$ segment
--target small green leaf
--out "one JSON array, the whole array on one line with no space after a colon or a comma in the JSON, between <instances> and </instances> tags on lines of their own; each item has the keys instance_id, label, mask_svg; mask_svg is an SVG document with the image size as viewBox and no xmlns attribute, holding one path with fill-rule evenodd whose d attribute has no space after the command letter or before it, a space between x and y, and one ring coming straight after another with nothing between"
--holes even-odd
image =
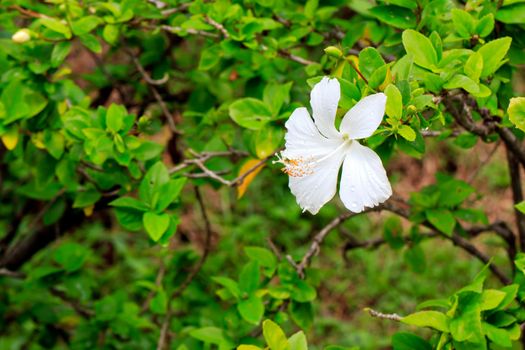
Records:
<instances>
[{"instance_id":1,"label":"small green leaf","mask_svg":"<svg viewBox=\"0 0 525 350\"><path fill-rule=\"evenodd\" d=\"M406 324L413 325L420 327L428 327L444 332L449 332L448 317L444 314L440 312L436 311L421 311L409 315L402 318L401 321Z\"/></svg>"},{"instance_id":2,"label":"small green leaf","mask_svg":"<svg viewBox=\"0 0 525 350\"><path fill-rule=\"evenodd\" d=\"M519 130L525 131L525 97L515 97L510 99L510 102L507 111L510 120ZM521 203L516 206L517 210L523 211L519 208L525 208L525 206Z\"/></svg>"},{"instance_id":3,"label":"small green leaf","mask_svg":"<svg viewBox=\"0 0 525 350\"><path fill-rule=\"evenodd\" d=\"M380 53L374 47L368 47L360 51L359 56L359 69L365 78L369 79L375 71L384 66L385 62L382 57Z\"/></svg>"},{"instance_id":4,"label":"small green leaf","mask_svg":"<svg viewBox=\"0 0 525 350\"><path fill-rule=\"evenodd\" d=\"M279 112L284 104L288 104L290 100L290 90L293 83L289 82L290 83L282 84L270 83L266 85L263 94L263 100L266 105L269 106L273 116L278 116Z\"/></svg>"},{"instance_id":5,"label":"small green leaf","mask_svg":"<svg viewBox=\"0 0 525 350\"><path fill-rule=\"evenodd\" d=\"M509 24L521 24L525 23L525 3L516 3L510 5L501 7L496 14L496 19L501 22Z\"/></svg>"},{"instance_id":6,"label":"small green leaf","mask_svg":"<svg viewBox=\"0 0 525 350\"><path fill-rule=\"evenodd\" d=\"M397 332L392 337L392 344L393 350L432 350L432 346L426 341L418 336L410 333L402 332Z\"/></svg>"},{"instance_id":7,"label":"small green leaf","mask_svg":"<svg viewBox=\"0 0 525 350\"><path fill-rule=\"evenodd\" d=\"M503 347L510 348L512 347L512 343L510 335L505 329L499 328L485 322L482 322L482 327L483 331L488 338L494 343Z\"/></svg>"},{"instance_id":8,"label":"small green leaf","mask_svg":"<svg viewBox=\"0 0 525 350\"><path fill-rule=\"evenodd\" d=\"M299 331L291 336L288 340L290 346L290 350L308 350L307 340L305 335L303 331Z\"/></svg>"},{"instance_id":9,"label":"small green leaf","mask_svg":"<svg viewBox=\"0 0 525 350\"><path fill-rule=\"evenodd\" d=\"M100 18L95 16L85 16L76 21L72 23L72 29L74 34L77 35L82 35L86 34L90 32L98 26L101 22Z\"/></svg>"},{"instance_id":10,"label":"small green leaf","mask_svg":"<svg viewBox=\"0 0 525 350\"><path fill-rule=\"evenodd\" d=\"M73 208L84 208L90 206L94 204L101 198L101 194L98 191L94 190L86 190L88 191L78 192L73 203Z\"/></svg>"},{"instance_id":11,"label":"small green leaf","mask_svg":"<svg viewBox=\"0 0 525 350\"><path fill-rule=\"evenodd\" d=\"M127 114L126 107L112 103L108 109L106 115L106 124L109 130L116 133L122 128L124 118Z\"/></svg>"},{"instance_id":12,"label":"small green leaf","mask_svg":"<svg viewBox=\"0 0 525 350\"><path fill-rule=\"evenodd\" d=\"M206 343L218 345L220 349L231 349L235 347L231 340L226 337L222 329L215 327L204 327L202 328L194 329L189 332L190 336Z\"/></svg>"},{"instance_id":13,"label":"small green leaf","mask_svg":"<svg viewBox=\"0 0 525 350\"><path fill-rule=\"evenodd\" d=\"M118 40L119 34L119 27L116 25L112 24L108 24L104 27L103 31L102 36L106 42L107 42L112 45L116 44Z\"/></svg>"},{"instance_id":14,"label":"small green leaf","mask_svg":"<svg viewBox=\"0 0 525 350\"><path fill-rule=\"evenodd\" d=\"M491 289L487 289L482 292L481 297L480 307L482 311L489 310L496 309L505 298L506 297L506 293L502 291Z\"/></svg>"},{"instance_id":15,"label":"small green leaf","mask_svg":"<svg viewBox=\"0 0 525 350\"><path fill-rule=\"evenodd\" d=\"M414 12L406 8L398 6L392 5L381 5L373 8L370 11L371 14L382 22L383 22L397 28L401 29L405 29L414 28L417 24L417 20Z\"/></svg>"},{"instance_id":16,"label":"small green leaf","mask_svg":"<svg viewBox=\"0 0 525 350\"><path fill-rule=\"evenodd\" d=\"M243 267L239 276L239 288L241 292L249 294L257 290L259 283L260 275L259 268L259 264L256 260L252 260Z\"/></svg>"},{"instance_id":17,"label":"small green leaf","mask_svg":"<svg viewBox=\"0 0 525 350\"><path fill-rule=\"evenodd\" d=\"M290 346L286 337L286 336L282 330L277 324L270 320L265 320L263 323L263 335L265 339L270 350L290 350Z\"/></svg>"},{"instance_id":18,"label":"small green leaf","mask_svg":"<svg viewBox=\"0 0 525 350\"><path fill-rule=\"evenodd\" d=\"M412 142L415 141L416 137L416 134L414 130L408 125L401 125L398 129L398 134L399 134L408 141Z\"/></svg>"},{"instance_id":19,"label":"small green leaf","mask_svg":"<svg viewBox=\"0 0 525 350\"><path fill-rule=\"evenodd\" d=\"M70 39L72 35L71 31L67 25L58 19L47 17L40 19L40 23L49 29L58 33L62 34L68 39Z\"/></svg>"},{"instance_id":20,"label":"small green leaf","mask_svg":"<svg viewBox=\"0 0 525 350\"><path fill-rule=\"evenodd\" d=\"M229 110L230 117L239 125L245 128L253 130L259 130L272 119L272 113L268 107L261 101L254 98L245 98L236 101L230 105Z\"/></svg>"},{"instance_id":21,"label":"small green leaf","mask_svg":"<svg viewBox=\"0 0 525 350\"><path fill-rule=\"evenodd\" d=\"M152 212L146 212L143 216L143 223L146 230L149 235L153 241L157 242L167 230L170 222L169 215L165 213L159 214Z\"/></svg>"},{"instance_id":22,"label":"small green leaf","mask_svg":"<svg viewBox=\"0 0 525 350\"><path fill-rule=\"evenodd\" d=\"M470 13L466 11L458 9L452 9L452 18L455 30L461 38L465 39L469 39L474 32L475 24L475 20Z\"/></svg>"},{"instance_id":23,"label":"small green leaf","mask_svg":"<svg viewBox=\"0 0 525 350\"><path fill-rule=\"evenodd\" d=\"M487 36L493 31L495 23L494 17L492 13L489 13L481 18L478 22L476 26L475 31L481 38L483 38Z\"/></svg>"},{"instance_id":24,"label":"small green leaf","mask_svg":"<svg viewBox=\"0 0 525 350\"><path fill-rule=\"evenodd\" d=\"M464 71L467 76L476 82L478 82L482 72L483 66L483 57L477 52L473 52L469 57L466 62L464 67Z\"/></svg>"},{"instance_id":25,"label":"small green leaf","mask_svg":"<svg viewBox=\"0 0 525 350\"><path fill-rule=\"evenodd\" d=\"M448 235L448 236L452 236L456 221L454 217L450 211L445 209L430 209L425 212L426 216L430 223L440 231Z\"/></svg>"},{"instance_id":26,"label":"small green leaf","mask_svg":"<svg viewBox=\"0 0 525 350\"><path fill-rule=\"evenodd\" d=\"M134 198L128 197L121 197L117 199L116 199L109 203L109 205L116 207L128 208L135 209L142 211L146 211L148 210L148 206L142 202Z\"/></svg>"},{"instance_id":27,"label":"small green leaf","mask_svg":"<svg viewBox=\"0 0 525 350\"><path fill-rule=\"evenodd\" d=\"M398 88L393 84L389 84L384 91L387 97L386 108L386 112L387 116L398 119L402 118L402 111L403 105L402 100L402 96Z\"/></svg>"},{"instance_id":28,"label":"small green leaf","mask_svg":"<svg viewBox=\"0 0 525 350\"><path fill-rule=\"evenodd\" d=\"M69 53L71 49L71 42L69 41L64 41L54 45L53 50L51 54L51 66L53 67L57 67L62 63Z\"/></svg>"},{"instance_id":29,"label":"small green leaf","mask_svg":"<svg viewBox=\"0 0 525 350\"><path fill-rule=\"evenodd\" d=\"M443 85L444 88L449 90L454 89L461 88L471 93L477 93L481 90L479 86L475 81L470 78L466 76L461 74L458 74L454 76L448 82Z\"/></svg>"},{"instance_id":30,"label":"small green leaf","mask_svg":"<svg viewBox=\"0 0 525 350\"><path fill-rule=\"evenodd\" d=\"M250 259L257 261L259 264L261 266L273 269L276 268L277 260L274 254L269 250L264 248L258 247L245 247L244 250Z\"/></svg>"},{"instance_id":31,"label":"small green leaf","mask_svg":"<svg viewBox=\"0 0 525 350\"><path fill-rule=\"evenodd\" d=\"M237 308L239 312L243 319L250 323L255 324L259 324L261 320L264 313L264 305L262 299L253 294L247 299L243 300L237 304Z\"/></svg>"},{"instance_id":32,"label":"small green leaf","mask_svg":"<svg viewBox=\"0 0 525 350\"><path fill-rule=\"evenodd\" d=\"M477 51L483 58L483 68L481 76L483 78L487 77L494 73L505 61L503 60L507 53L510 47L513 38L508 37L504 37L489 42L484 45Z\"/></svg>"},{"instance_id":33,"label":"small green leaf","mask_svg":"<svg viewBox=\"0 0 525 350\"><path fill-rule=\"evenodd\" d=\"M404 46L407 53L413 55L414 62L418 65L424 68L430 69L432 70L437 64L437 54L431 42L427 37L420 33L412 29L408 29L403 32L402 37L402 41Z\"/></svg>"},{"instance_id":34,"label":"small green leaf","mask_svg":"<svg viewBox=\"0 0 525 350\"><path fill-rule=\"evenodd\" d=\"M95 53L101 53L102 51L102 47L96 36L95 36L91 34L85 34L79 37L83 45L91 51Z\"/></svg>"}]
</instances>

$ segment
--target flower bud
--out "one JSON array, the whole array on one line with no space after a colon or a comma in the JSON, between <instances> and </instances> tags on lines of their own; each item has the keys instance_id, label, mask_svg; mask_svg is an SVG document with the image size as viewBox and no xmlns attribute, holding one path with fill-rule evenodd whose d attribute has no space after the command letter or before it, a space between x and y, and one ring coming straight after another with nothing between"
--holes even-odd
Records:
<instances>
[{"instance_id":1,"label":"flower bud","mask_svg":"<svg viewBox=\"0 0 525 350\"><path fill-rule=\"evenodd\" d=\"M22 30L18 30L15 34L12 35L12 40L17 43L24 43L30 40L31 39L30 34L28 29L20 29Z\"/></svg>"},{"instance_id":2,"label":"flower bud","mask_svg":"<svg viewBox=\"0 0 525 350\"><path fill-rule=\"evenodd\" d=\"M417 112L417 107L413 105L409 105L407 108L407 111L412 114L413 113Z\"/></svg>"},{"instance_id":3,"label":"flower bud","mask_svg":"<svg viewBox=\"0 0 525 350\"><path fill-rule=\"evenodd\" d=\"M343 55L342 51L338 48L334 46L329 46L324 49L325 53L329 56L333 57L337 59L341 58Z\"/></svg>"}]
</instances>

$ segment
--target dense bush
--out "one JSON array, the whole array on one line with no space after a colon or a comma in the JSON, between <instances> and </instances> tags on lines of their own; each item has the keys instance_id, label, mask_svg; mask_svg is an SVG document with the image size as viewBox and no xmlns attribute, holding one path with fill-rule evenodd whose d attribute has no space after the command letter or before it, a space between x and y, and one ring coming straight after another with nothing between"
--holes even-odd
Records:
<instances>
[{"instance_id":1,"label":"dense bush","mask_svg":"<svg viewBox=\"0 0 525 350\"><path fill-rule=\"evenodd\" d=\"M525 62L525 1L379 0L220 0L216 1L140 0L1 0L0 15L0 349L183 349L298 350L311 349L521 349L521 327L525 321L525 204L520 173L525 169L525 95L522 66ZM332 201L339 173L342 188ZM313 111L314 123L301 106ZM325 151L334 139L342 143Z\"/></svg>"}]
</instances>

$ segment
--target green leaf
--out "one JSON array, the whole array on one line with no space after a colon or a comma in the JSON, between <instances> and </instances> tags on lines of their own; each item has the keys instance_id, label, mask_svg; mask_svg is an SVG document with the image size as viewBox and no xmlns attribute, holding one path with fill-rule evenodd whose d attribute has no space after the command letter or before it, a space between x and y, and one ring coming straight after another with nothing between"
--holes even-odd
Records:
<instances>
[{"instance_id":1,"label":"green leaf","mask_svg":"<svg viewBox=\"0 0 525 350\"><path fill-rule=\"evenodd\" d=\"M270 350L290 350L290 346L286 337L286 336L282 330L277 324L270 320L265 320L263 323L263 335L265 339Z\"/></svg>"},{"instance_id":2,"label":"green leaf","mask_svg":"<svg viewBox=\"0 0 525 350\"><path fill-rule=\"evenodd\" d=\"M464 67L464 71L465 73L468 77L476 82L478 82L482 72L483 68L483 57L477 52L473 52L469 57L466 62Z\"/></svg>"},{"instance_id":3,"label":"green leaf","mask_svg":"<svg viewBox=\"0 0 525 350\"><path fill-rule=\"evenodd\" d=\"M101 53L102 51L102 47L96 36L95 36L91 34L85 34L79 37L83 45L91 51L95 53Z\"/></svg>"},{"instance_id":4,"label":"green leaf","mask_svg":"<svg viewBox=\"0 0 525 350\"><path fill-rule=\"evenodd\" d=\"M385 63L380 53L374 47L368 47L360 51L359 56L359 69L365 78L369 79L376 70L384 66Z\"/></svg>"},{"instance_id":5,"label":"green leaf","mask_svg":"<svg viewBox=\"0 0 525 350\"><path fill-rule=\"evenodd\" d=\"M142 202L134 198L128 197L121 197L117 199L116 199L109 203L109 205L116 207L128 208L135 209L142 211L146 211L148 210L148 206Z\"/></svg>"},{"instance_id":6,"label":"green leaf","mask_svg":"<svg viewBox=\"0 0 525 350\"><path fill-rule=\"evenodd\" d=\"M71 42L69 41L63 41L65 42L56 43L58 44L54 45L53 50L51 54L51 66L53 67L57 67L62 63L69 53L71 49Z\"/></svg>"},{"instance_id":7,"label":"green leaf","mask_svg":"<svg viewBox=\"0 0 525 350\"><path fill-rule=\"evenodd\" d=\"M504 37L489 42L484 45L477 51L483 58L483 68L481 78L487 77L495 72L505 62L503 60L507 53L510 47L512 40L510 37Z\"/></svg>"},{"instance_id":8,"label":"green leaf","mask_svg":"<svg viewBox=\"0 0 525 350\"><path fill-rule=\"evenodd\" d=\"M393 84L389 84L384 91L387 97L386 108L386 112L387 116L397 119L401 119L402 115L402 111L403 105L402 100L402 96L398 88Z\"/></svg>"},{"instance_id":9,"label":"green leaf","mask_svg":"<svg viewBox=\"0 0 525 350\"><path fill-rule=\"evenodd\" d=\"M483 321L482 326L483 331L488 338L494 343L503 347L510 348L512 347L512 342L509 333L504 329L498 328L488 323L484 322Z\"/></svg>"},{"instance_id":10,"label":"green leaf","mask_svg":"<svg viewBox=\"0 0 525 350\"><path fill-rule=\"evenodd\" d=\"M219 328L213 327L205 327L201 328L195 329L189 332L190 336L206 343L218 345L227 349L231 349L235 347L235 346L224 334L223 330Z\"/></svg>"},{"instance_id":11,"label":"green leaf","mask_svg":"<svg viewBox=\"0 0 525 350\"><path fill-rule=\"evenodd\" d=\"M215 282L226 288L235 298L239 298L240 296L240 292L239 287L237 282L229 278L220 276L219 276L211 278L215 281Z\"/></svg>"},{"instance_id":12,"label":"green leaf","mask_svg":"<svg viewBox=\"0 0 525 350\"><path fill-rule=\"evenodd\" d=\"M510 99L509 105L507 111L510 120L519 130L525 131L525 97L515 97ZM517 210L523 211L519 208L525 208L525 206L521 203L516 206Z\"/></svg>"},{"instance_id":13,"label":"green leaf","mask_svg":"<svg viewBox=\"0 0 525 350\"><path fill-rule=\"evenodd\" d=\"M151 166L142 180L139 187L139 198L144 202L150 205L151 208L155 208L159 199L159 196L161 196L161 189L164 184L168 183L169 179L169 174L166 166L160 161Z\"/></svg>"},{"instance_id":14,"label":"green leaf","mask_svg":"<svg viewBox=\"0 0 525 350\"><path fill-rule=\"evenodd\" d=\"M440 312L436 311L421 311L409 315L402 318L401 321L406 324L413 325L420 327L428 327L444 332L449 332L448 317L444 314Z\"/></svg>"},{"instance_id":15,"label":"green leaf","mask_svg":"<svg viewBox=\"0 0 525 350\"><path fill-rule=\"evenodd\" d=\"M392 344L393 350L432 350L432 346L426 341L418 336L410 333L402 332L397 332L392 337Z\"/></svg>"},{"instance_id":16,"label":"green leaf","mask_svg":"<svg viewBox=\"0 0 525 350\"><path fill-rule=\"evenodd\" d=\"M455 30L461 38L466 39L470 39L471 35L473 34L474 30L476 24L474 19L471 14L466 11L458 9L452 9L452 18Z\"/></svg>"},{"instance_id":17,"label":"green leaf","mask_svg":"<svg viewBox=\"0 0 525 350\"><path fill-rule=\"evenodd\" d=\"M249 298L241 301L237 304L237 308L239 312L243 319L250 323L255 324L259 324L261 320L264 313L264 305L262 299L258 297L253 293Z\"/></svg>"},{"instance_id":18,"label":"green leaf","mask_svg":"<svg viewBox=\"0 0 525 350\"><path fill-rule=\"evenodd\" d=\"M164 315L166 313L168 304L168 299L165 290L161 288L162 289L159 289L155 295L151 300L150 305L150 309L153 313L158 314Z\"/></svg>"},{"instance_id":19,"label":"green leaf","mask_svg":"<svg viewBox=\"0 0 525 350\"><path fill-rule=\"evenodd\" d=\"M245 247L244 250L249 258L258 262L260 266L266 267L271 269L275 269L277 265L277 260L274 254L269 250L264 248L258 247Z\"/></svg>"},{"instance_id":20,"label":"green leaf","mask_svg":"<svg viewBox=\"0 0 525 350\"><path fill-rule=\"evenodd\" d=\"M398 129L398 134L399 134L408 141L412 142L415 141L416 137L416 134L414 130L408 125L401 125Z\"/></svg>"},{"instance_id":21,"label":"green leaf","mask_svg":"<svg viewBox=\"0 0 525 350\"><path fill-rule=\"evenodd\" d=\"M107 42L112 45L116 44L118 40L119 34L119 27L116 25L112 24L108 24L104 27L103 31L102 36L106 42Z\"/></svg>"},{"instance_id":22,"label":"green leaf","mask_svg":"<svg viewBox=\"0 0 525 350\"><path fill-rule=\"evenodd\" d=\"M259 130L272 119L272 113L265 103L254 98L245 98L236 101L230 105L229 110L230 117L239 125L245 128L253 130Z\"/></svg>"},{"instance_id":23,"label":"green leaf","mask_svg":"<svg viewBox=\"0 0 525 350\"><path fill-rule=\"evenodd\" d=\"M515 3L517 4L512 4L508 6L504 6L499 9L496 14L496 19L501 22L511 24L521 24L525 23L525 3Z\"/></svg>"},{"instance_id":24,"label":"green leaf","mask_svg":"<svg viewBox=\"0 0 525 350\"><path fill-rule=\"evenodd\" d=\"M515 208L521 212L521 213L525 213L525 201L523 201L515 205Z\"/></svg>"},{"instance_id":25,"label":"green leaf","mask_svg":"<svg viewBox=\"0 0 525 350\"><path fill-rule=\"evenodd\" d=\"M478 22L475 29L475 32L482 38L487 36L493 31L495 23L494 17L492 13L489 13L481 18Z\"/></svg>"},{"instance_id":26,"label":"green leaf","mask_svg":"<svg viewBox=\"0 0 525 350\"><path fill-rule=\"evenodd\" d=\"M432 70L437 64L437 54L430 40L422 34L414 30L408 29L403 32L402 37L402 41L405 49L407 53L412 55L415 63L420 66Z\"/></svg>"},{"instance_id":27,"label":"green leaf","mask_svg":"<svg viewBox=\"0 0 525 350\"><path fill-rule=\"evenodd\" d=\"M239 289L244 293L250 294L255 291L256 291L259 285L260 274L259 269L259 264L256 260L252 260L243 267L239 276Z\"/></svg>"},{"instance_id":28,"label":"green leaf","mask_svg":"<svg viewBox=\"0 0 525 350\"><path fill-rule=\"evenodd\" d=\"M172 179L163 185L161 187L159 190L162 195L160 195L157 203L155 209L158 211L163 211L178 198L183 188L186 183L187 178L179 178L177 179Z\"/></svg>"},{"instance_id":29,"label":"green leaf","mask_svg":"<svg viewBox=\"0 0 525 350\"><path fill-rule=\"evenodd\" d=\"M75 20L72 24L72 29L74 34L79 36L82 35L87 34L97 27L101 22L100 18L99 18L95 16L85 16L76 21Z\"/></svg>"},{"instance_id":30,"label":"green leaf","mask_svg":"<svg viewBox=\"0 0 525 350\"><path fill-rule=\"evenodd\" d=\"M425 212L426 216L430 223L440 231L448 235L448 236L452 236L453 232L456 222L454 217L450 211L445 209L430 209Z\"/></svg>"},{"instance_id":31,"label":"green leaf","mask_svg":"<svg viewBox=\"0 0 525 350\"><path fill-rule=\"evenodd\" d=\"M219 45L215 45L207 48L202 51L198 67L199 70L208 70L212 68L217 65L220 61L222 51Z\"/></svg>"},{"instance_id":32,"label":"green leaf","mask_svg":"<svg viewBox=\"0 0 525 350\"><path fill-rule=\"evenodd\" d=\"M101 198L101 194L98 191L94 190L86 190L88 191L78 192L73 203L73 208L84 208L90 206L94 204Z\"/></svg>"},{"instance_id":33,"label":"green leaf","mask_svg":"<svg viewBox=\"0 0 525 350\"><path fill-rule=\"evenodd\" d=\"M49 29L58 33L62 34L68 39L70 39L72 35L70 30L68 26L58 19L47 17L40 19L40 23Z\"/></svg>"},{"instance_id":34,"label":"green leaf","mask_svg":"<svg viewBox=\"0 0 525 350\"><path fill-rule=\"evenodd\" d=\"M399 217L395 216L389 216L385 221L383 227L383 236L385 240L393 249L397 249L401 248L404 244L403 235L403 229L401 221Z\"/></svg>"},{"instance_id":35,"label":"green leaf","mask_svg":"<svg viewBox=\"0 0 525 350\"><path fill-rule=\"evenodd\" d=\"M308 350L307 340L305 335L303 331L299 331L291 336L288 340L288 342L290 346L290 350Z\"/></svg>"},{"instance_id":36,"label":"green leaf","mask_svg":"<svg viewBox=\"0 0 525 350\"><path fill-rule=\"evenodd\" d=\"M449 90L454 89L461 88L471 93L477 93L481 90L479 86L475 81L470 78L466 76L461 74L457 74L452 77L448 82L443 85L444 88Z\"/></svg>"},{"instance_id":37,"label":"green leaf","mask_svg":"<svg viewBox=\"0 0 525 350\"><path fill-rule=\"evenodd\" d=\"M481 296L481 300L480 307L482 311L489 310L496 309L505 298L506 297L506 293L502 291L491 289L487 289L482 292Z\"/></svg>"},{"instance_id":38,"label":"green leaf","mask_svg":"<svg viewBox=\"0 0 525 350\"><path fill-rule=\"evenodd\" d=\"M170 220L169 215L165 213L159 214L152 212L146 212L143 216L143 223L146 230L149 235L153 241L157 242L167 230L169 225Z\"/></svg>"},{"instance_id":39,"label":"green leaf","mask_svg":"<svg viewBox=\"0 0 525 350\"><path fill-rule=\"evenodd\" d=\"M398 6L392 5L382 5L372 8L370 11L371 14L382 22L386 23L394 27L402 29L414 28L417 24L417 20L414 12L406 8Z\"/></svg>"},{"instance_id":40,"label":"green leaf","mask_svg":"<svg viewBox=\"0 0 525 350\"><path fill-rule=\"evenodd\" d=\"M74 243L64 243L59 246L55 251L53 255L54 260L66 270L66 271L71 272L78 270L83 266L90 253L89 249L80 244Z\"/></svg>"},{"instance_id":41,"label":"green leaf","mask_svg":"<svg viewBox=\"0 0 525 350\"><path fill-rule=\"evenodd\" d=\"M290 90L293 83L289 82L290 83L282 84L270 83L266 85L263 94L263 100L265 104L269 107L274 117L278 115L283 105L290 103Z\"/></svg>"},{"instance_id":42,"label":"green leaf","mask_svg":"<svg viewBox=\"0 0 525 350\"><path fill-rule=\"evenodd\" d=\"M124 118L127 114L126 107L112 103L108 109L106 115L106 122L107 128L111 131L115 133L121 130L123 123Z\"/></svg>"}]
</instances>

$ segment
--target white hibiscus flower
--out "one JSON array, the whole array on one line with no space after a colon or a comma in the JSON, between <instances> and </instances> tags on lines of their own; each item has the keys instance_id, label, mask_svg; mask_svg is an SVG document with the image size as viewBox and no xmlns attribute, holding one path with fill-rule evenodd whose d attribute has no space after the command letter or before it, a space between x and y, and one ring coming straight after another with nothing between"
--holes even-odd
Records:
<instances>
[{"instance_id":1,"label":"white hibiscus flower","mask_svg":"<svg viewBox=\"0 0 525 350\"><path fill-rule=\"evenodd\" d=\"M335 126L336 111L340 97L340 86L338 80L325 77L312 89L310 102L313 112L313 121L306 108L296 108L285 125L287 129L285 149L280 156L279 162L285 165L283 171L289 175L289 186L301 208L315 214L335 195L339 171L342 164L342 171L339 194L342 201L349 210L357 213L362 211L367 207L373 207L387 200L393 193L384 168L379 157L373 150L360 144L357 140L371 136L381 122L385 111L386 97L382 92L365 97L346 113L338 131Z\"/></svg>"}]
</instances>

